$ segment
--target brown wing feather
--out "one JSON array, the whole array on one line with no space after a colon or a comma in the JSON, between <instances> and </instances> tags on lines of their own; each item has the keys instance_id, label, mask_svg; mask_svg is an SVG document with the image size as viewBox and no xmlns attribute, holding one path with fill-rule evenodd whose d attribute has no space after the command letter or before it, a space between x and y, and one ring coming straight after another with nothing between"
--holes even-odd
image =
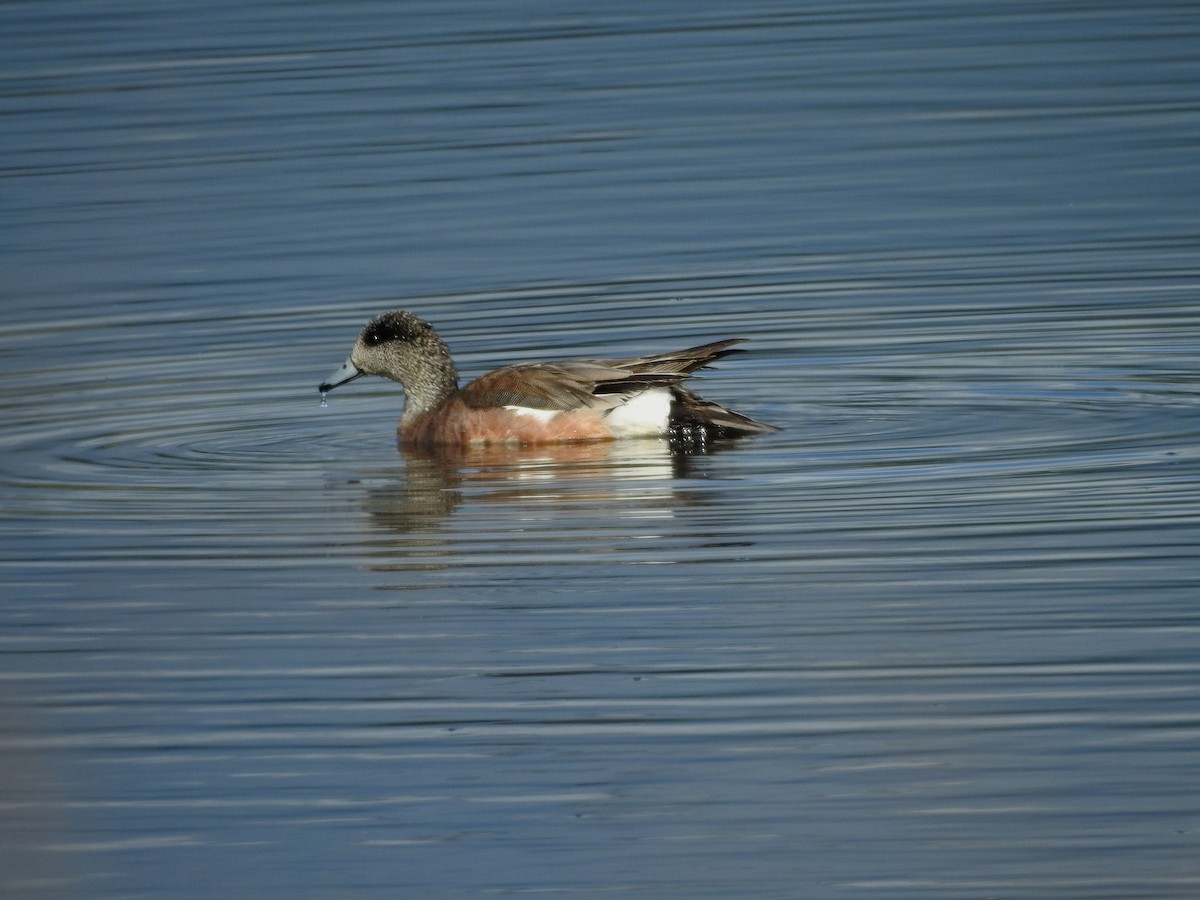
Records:
<instances>
[{"instance_id":1,"label":"brown wing feather","mask_svg":"<svg viewBox=\"0 0 1200 900\"><path fill-rule=\"evenodd\" d=\"M627 392L655 384L673 383L685 376L668 373L662 376L634 373L598 362L580 361L575 362L544 363L509 366L480 377L462 389L460 396L466 405L476 408L519 406L538 409L568 410L607 405L595 395Z\"/></svg>"},{"instance_id":2,"label":"brown wing feather","mask_svg":"<svg viewBox=\"0 0 1200 900\"><path fill-rule=\"evenodd\" d=\"M651 356L612 360L578 360L515 365L498 369L471 382L461 390L460 397L467 406L477 408L516 406L538 409L564 410L612 406L614 394L625 394L655 386L675 385L687 379L690 373L724 356L741 351L730 348L744 339L729 339L682 350Z\"/></svg>"}]
</instances>

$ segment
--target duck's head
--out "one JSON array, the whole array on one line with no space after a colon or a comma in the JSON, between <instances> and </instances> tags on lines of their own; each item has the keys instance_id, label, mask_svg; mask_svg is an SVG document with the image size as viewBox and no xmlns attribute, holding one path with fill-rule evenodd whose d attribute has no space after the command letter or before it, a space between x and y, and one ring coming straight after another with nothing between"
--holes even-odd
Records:
<instances>
[{"instance_id":1,"label":"duck's head","mask_svg":"<svg viewBox=\"0 0 1200 900\"><path fill-rule=\"evenodd\" d=\"M406 413L417 413L431 407L457 389L458 376L448 348L429 323L408 311L396 310L381 314L370 321L362 332L344 363L318 388L322 394L364 375L376 375L396 381L404 386L409 401Z\"/></svg>"}]
</instances>

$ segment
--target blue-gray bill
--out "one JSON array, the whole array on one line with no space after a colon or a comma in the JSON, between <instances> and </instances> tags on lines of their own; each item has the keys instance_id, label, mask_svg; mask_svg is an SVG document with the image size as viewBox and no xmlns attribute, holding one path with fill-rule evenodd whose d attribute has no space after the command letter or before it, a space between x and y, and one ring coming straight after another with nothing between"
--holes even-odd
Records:
<instances>
[{"instance_id":1,"label":"blue-gray bill","mask_svg":"<svg viewBox=\"0 0 1200 900\"><path fill-rule=\"evenodd\" d=\"M324 394L333 389L366 374L357 368L348 358L325 382L319 385L320 394Z\"/></svg>"}]
</instances>

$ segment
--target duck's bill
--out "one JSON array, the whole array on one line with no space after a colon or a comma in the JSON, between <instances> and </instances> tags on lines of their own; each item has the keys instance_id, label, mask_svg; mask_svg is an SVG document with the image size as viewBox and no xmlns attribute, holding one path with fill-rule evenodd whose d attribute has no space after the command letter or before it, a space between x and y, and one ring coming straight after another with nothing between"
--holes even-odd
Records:
<instances>
[{"instance_id":1,"label":"duck's bill","mask_svg":"<svg viewBox=\"0 0 1200 900\"><path fill-rule=\"evenodd\" d=\"M366 374L357 368L348 358L339 369L338 369L323 383L319 385L319 391L323 394L354 379Z\"/></svg>"}]
</instances>

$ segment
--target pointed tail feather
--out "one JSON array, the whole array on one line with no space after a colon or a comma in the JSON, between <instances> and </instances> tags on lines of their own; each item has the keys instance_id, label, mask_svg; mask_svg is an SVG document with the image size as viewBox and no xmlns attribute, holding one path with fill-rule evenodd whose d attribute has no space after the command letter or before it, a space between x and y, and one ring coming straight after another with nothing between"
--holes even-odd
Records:
<instances>
[{"instance_id":1,"label":"pointed tail feather","mask_svg":"<svg viewBox=\"0 0 1200 900\"><path fill-rule=\"evenodd\" d=\"M610 361L608 365L639 373L675 373L686 374L707 366L720 358L744 351L733 349L733 345L744 342L745 338L732 338L671 352L649 356Z\"/></svg>"},{"instance_id":2,"label":"pointed tail feather","mask_svg":"<svg viewBox=\"0 0 1200 900\"><path fill-rule=\"evenodd\" d=\"M676 439L694 442L732 438L779 431L778 427L757 421L743 414L707 400L684 388L677 387L673 389L674 399L671 412L671 436Z\"/></svg>"}]
</instances>

